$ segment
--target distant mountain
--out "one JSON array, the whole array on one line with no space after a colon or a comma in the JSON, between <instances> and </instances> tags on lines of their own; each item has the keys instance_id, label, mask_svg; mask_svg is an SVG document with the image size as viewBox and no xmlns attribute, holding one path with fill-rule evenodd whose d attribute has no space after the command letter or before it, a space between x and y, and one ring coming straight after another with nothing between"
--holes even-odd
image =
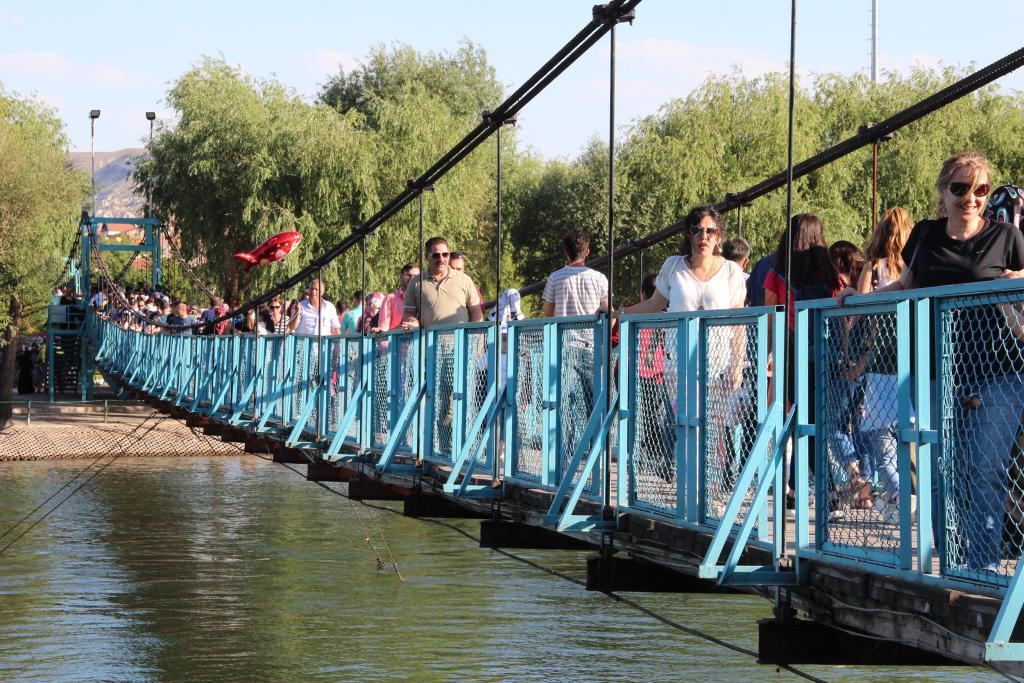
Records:
<instances>
[{"instance_id":1,"label":"distant mountain","mask_svg":"<svg viewBox=\"0 0 1024 683\"><path fill-rule=\"evenodd\" d=\"M96 215L139 217L143 216L144 198L135 193L130 177L135 168L135 160L147 154L145 148L129 148L110 152L96 152L95 157L95 176L97 192L97 208ZM92 156L88 151L70 154L72 164L75 168L90 173Z\"/></svg>"}]
</instances>

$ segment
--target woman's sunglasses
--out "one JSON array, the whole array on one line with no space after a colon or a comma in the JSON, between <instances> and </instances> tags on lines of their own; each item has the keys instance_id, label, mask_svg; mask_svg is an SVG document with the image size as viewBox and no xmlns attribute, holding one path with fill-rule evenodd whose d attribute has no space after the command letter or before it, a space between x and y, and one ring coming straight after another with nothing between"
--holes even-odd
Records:
<instances>
[{"instance_id":1,"label":"woman's sunglasses","mask_svg":"<svg viewBox=\"0 0 1024 683\"><path fill-rule=\"evenodd\" d=\"M949 185L950 193L958 197L964 197L970 190L971 184L962 182L954 182ZM978 184L974 189L973 195L979 198L987 196L990 191L990 184Z\"/></svg>"},{"instance_id":2,"label":"woman's sunglasses","mask_svg":"<svg viewBox=\"0 0 1024 683\"><path fill-rule=\"evenodd\" d=\"M709 237L716 237L719 233L718 228L703 228L699 226L694 226L689 228L689 233L691 237L698 237L702 235L706 235Z\"/></svg>"}]
</instances>

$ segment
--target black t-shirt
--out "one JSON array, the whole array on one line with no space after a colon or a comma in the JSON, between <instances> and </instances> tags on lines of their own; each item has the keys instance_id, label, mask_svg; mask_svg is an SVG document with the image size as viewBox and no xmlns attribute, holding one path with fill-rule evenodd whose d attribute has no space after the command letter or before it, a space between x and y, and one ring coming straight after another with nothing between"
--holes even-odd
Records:
<instances>
[{"instance_id":1,"label":"black t-shirt","mask_svg":"<svg viewBox=\"0 0 1024 683\"><path fill-rule=\"evenodd\" d=\"M988 221L976 235L964 241L953 240L946 233L946 219L920 221L914 228L903 251L904 262L910 265L916 285L922 287L959 284L999 279L1004 269L1024 270L1024 234L1009 223ZM968 389L990 378L1008 375L1024 376L1024 343L1011 328L1000 305L994 303L958 306L944 312L942 320L943 339L942 350L947 382Z\"/></svg>"},{"instance_id":2,"label":"black t-shirt","mask_svg":"<svg viewBox=\"0 0 1024 683\"><path fill-rule=\"evenodd\" d=\"M953 239L946 234L946 218L934 220L922 220L915 225L902 252L904 263L909 264L917 287L927 287L993 280L1001 276L1003 269L1018 270L1024 269L1024 234L1012 225L1007 223L987 221L978 233L969 239L960 241Z\"/></svg>"}]
</instances>

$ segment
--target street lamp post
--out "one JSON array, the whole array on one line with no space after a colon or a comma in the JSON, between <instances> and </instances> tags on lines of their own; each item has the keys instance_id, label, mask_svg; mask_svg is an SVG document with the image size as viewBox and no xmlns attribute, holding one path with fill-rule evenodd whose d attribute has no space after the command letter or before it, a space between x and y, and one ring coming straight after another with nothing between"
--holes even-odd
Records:
<instances>
[{"instance_id":1,"label":"street lamp post","mask_svg":"<svg viewBox=\"0 0 1024 683\"><path fill-rule=\"evenodd\" d=\"M154 111L147 111L145 114L146 118L149 122L149 145L148 145L150 154L152 154L153 128L156 115ZM150 205L151 201L149 192L147 188L146 198L146 202L144 214L145 217L150 217Z\"/></svg>"},{"instance_id":2,"label":"street lamp post","mask_svg":"<svg viewBox=\"0 0 1024 683\"><path fill-rule=\"evenodd\" d=\"M91 174L92 202L91 211L95 215L96 207L96 195L95 172L95 122L99 117L101 112L97 108L89 111L91 134Z\"/></svg>"}]
</instances>

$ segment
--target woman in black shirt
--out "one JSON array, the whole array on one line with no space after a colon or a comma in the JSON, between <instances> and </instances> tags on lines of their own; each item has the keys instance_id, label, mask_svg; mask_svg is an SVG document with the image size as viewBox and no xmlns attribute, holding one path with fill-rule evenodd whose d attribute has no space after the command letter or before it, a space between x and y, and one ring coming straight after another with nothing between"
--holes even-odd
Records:
<instances>
[{"instance_id":1,"label":"woman in black shirt","mask_svg":"<svg viewBox=\"0 0 1024 683\"><path fill-rule=\"evenodd\" d=\"M1000 561L1010 456L1024 409L1024 344L1021 312L1014 305L966 302L942 313L942 348L943 396L937 398L943 432L940 474L945 491L945 511L951 516L944 525L935 524L936 532L946 534L945 566L984 572L1002 572ZM991 187L987 159L975 152L965 152L946 159L937 180L938 218L917 222L901 255L908 266L899 280L877 291L891 291L1024 277L1024 235L1012 225L982 218ZM836 297L840 305L853 290L846 288ZM939 499L934 497L933 510L937 510Z\"/></svg>"}]
</instances>

